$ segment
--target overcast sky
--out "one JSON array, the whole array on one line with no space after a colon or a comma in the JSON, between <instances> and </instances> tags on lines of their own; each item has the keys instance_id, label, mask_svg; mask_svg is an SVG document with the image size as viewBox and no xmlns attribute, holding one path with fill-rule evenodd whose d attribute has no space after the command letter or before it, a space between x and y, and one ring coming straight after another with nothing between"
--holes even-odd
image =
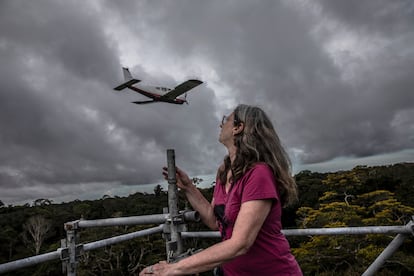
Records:
<instances>
[{"instance_id":1,"label":"overcast sky","mask_svg":"<svg viewBox=\"0 0 414 276\"><path fill-rule=\"evenodd\" d=\"M119 190L139 191L137 184L162 183L161 169L166 163L166 149L175 148L176 162L192 176L213 175L227 151L218 143L219 123L223 114L227 114L239 103L258 105L270 115L281 138L292 159L294 173L306 169L323 172L350 169L357 165L380 165L414 161L414 1L360 0L287 0L277 1L217 0L209 1L195 0L155 1L2 0L0 7L0 200L6 204L30 202L38 198L47 198L56 201L100 197L106 194L116 195ZM138 106L129 102L145 98L133 92L117 93L112 88L123 82L121 66L127 66L135 77L146 83L173 87L191 77L202 79L205 83L188 93L189 106L161 103Z\"/></svg>"}]
</instances>

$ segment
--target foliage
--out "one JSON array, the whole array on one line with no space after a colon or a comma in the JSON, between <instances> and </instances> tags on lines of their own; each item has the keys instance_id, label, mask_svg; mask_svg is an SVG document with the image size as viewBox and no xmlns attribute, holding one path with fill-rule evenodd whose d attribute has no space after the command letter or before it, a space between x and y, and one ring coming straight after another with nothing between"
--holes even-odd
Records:
<instances>
[{"instance_id":1,"label":"foliage","mask_svg":"<svg viewBox=\"0 0 414 276\"><path fill-rule=\"evenodd\" d=\"M154 187L154 192L155 196L160 196L161 194L162 192L163 194L163 187L162 189L161 184L160 186L159 184Z\"/></svg>"},{"instance_id":2,"label":"foliage","mask_svg":"<svg viewBox=\"0 0 414 276\"><path fill-rule=\"evenodd\" d=\"M307 228L362 226L385 225L405 225L411 220L414 213L413 206L404 205L397 199L398 187L387 184L378 178L378 174L395 183L401 182L384 173L388 168L371 168L359 166L350 171L328 174L322 182L326 189L319 198L319 203L313 207L303 206L297 209L297 217L298 227ZM309 275L334 273L342 275L360 275L377 257L391 241L393 237L381 235L344 235L340 236L314 236L302 241L297 247L292 249L304 271ZM396 275L412 270L413 262L411 251L404 247L399 250L399 257L393 256L387 262L380 275L388 275L390 269ZM413 167L407 164L409 170L405 173L411 176ZM413 246L413 240L406 240L407 246ZM404 195L398 195L398 197L403 199Z\"/></svg>"}]
</instances>

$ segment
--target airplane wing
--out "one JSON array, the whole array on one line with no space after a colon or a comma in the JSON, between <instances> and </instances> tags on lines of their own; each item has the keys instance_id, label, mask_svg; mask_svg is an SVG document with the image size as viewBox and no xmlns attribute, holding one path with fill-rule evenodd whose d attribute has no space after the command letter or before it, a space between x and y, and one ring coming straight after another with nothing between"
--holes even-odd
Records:
<instances>
[{"instance_id":1,"label":"airplane wing","mask_svg":"<svg viewBox=\"0 0 414 276\"><path fill-rule=\"evenodd\" d=\"M156 101L152 100L147 100L149 101L135 101L131 103L138 104L146 104L153 103Z\"/></svg>"},{"instance_id":2,"label":"airplane wing","mask_svg":"<svg viewBox=\"0 0 414 276\"><path fill-rule=\"evenodd\" d=\"M203 82L199 80L192 79L184 82L175 87L174 89L165 94L161 96L161 98L174 99L179 96L190 90L199 85L203 83Z\"/></svg>"}]
</instances>

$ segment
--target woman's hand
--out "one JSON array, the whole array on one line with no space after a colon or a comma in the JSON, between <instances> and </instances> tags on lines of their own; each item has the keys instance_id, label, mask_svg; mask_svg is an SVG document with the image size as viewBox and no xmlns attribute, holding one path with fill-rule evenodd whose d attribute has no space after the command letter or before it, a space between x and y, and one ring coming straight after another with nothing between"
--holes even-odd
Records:
<instances>
[{"instance_id":1,"label":"woman's hand","mask_svg":"<svg viewBox=\"0 0 414 276\"><path fill-rule=\"evenodd\" d=\"M193 182L192 181L186 173L177 167L176 168L176 174L177 186L184 191L193 186ZM163 167L163 174L165 179L168 180L168 169L167 167Z\"/></svg>"},{"instance_id":2,"label":"woman's hand","mask_svg":"<svg viewBox=\"0 0 414 276\"><path fill-rule=\"evenodd\" d=\"M158 275L166 276L169 275L174 275L173 271L174 265L175 264L169 264L165 261L161 261L161 262L145 268L140 272L139 276Z\"/></svg>"}]
</instances>

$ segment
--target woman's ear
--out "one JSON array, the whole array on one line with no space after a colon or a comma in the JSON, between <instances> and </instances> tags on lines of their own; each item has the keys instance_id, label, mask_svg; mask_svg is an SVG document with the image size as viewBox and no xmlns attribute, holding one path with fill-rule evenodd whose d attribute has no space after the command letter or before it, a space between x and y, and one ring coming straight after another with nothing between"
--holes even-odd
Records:
<instances>
[{"instance_id":1,"label":"woman's ear","mask_svg":"<svg viewBox=\"0 0 414 276\"><path fill-rule=\"evenodd\" d=\"M243 132L244 128L244 123L242 122L241 121L238 125L233 127L233 135L235 136Z\"/></svg>"}]
</instances>

